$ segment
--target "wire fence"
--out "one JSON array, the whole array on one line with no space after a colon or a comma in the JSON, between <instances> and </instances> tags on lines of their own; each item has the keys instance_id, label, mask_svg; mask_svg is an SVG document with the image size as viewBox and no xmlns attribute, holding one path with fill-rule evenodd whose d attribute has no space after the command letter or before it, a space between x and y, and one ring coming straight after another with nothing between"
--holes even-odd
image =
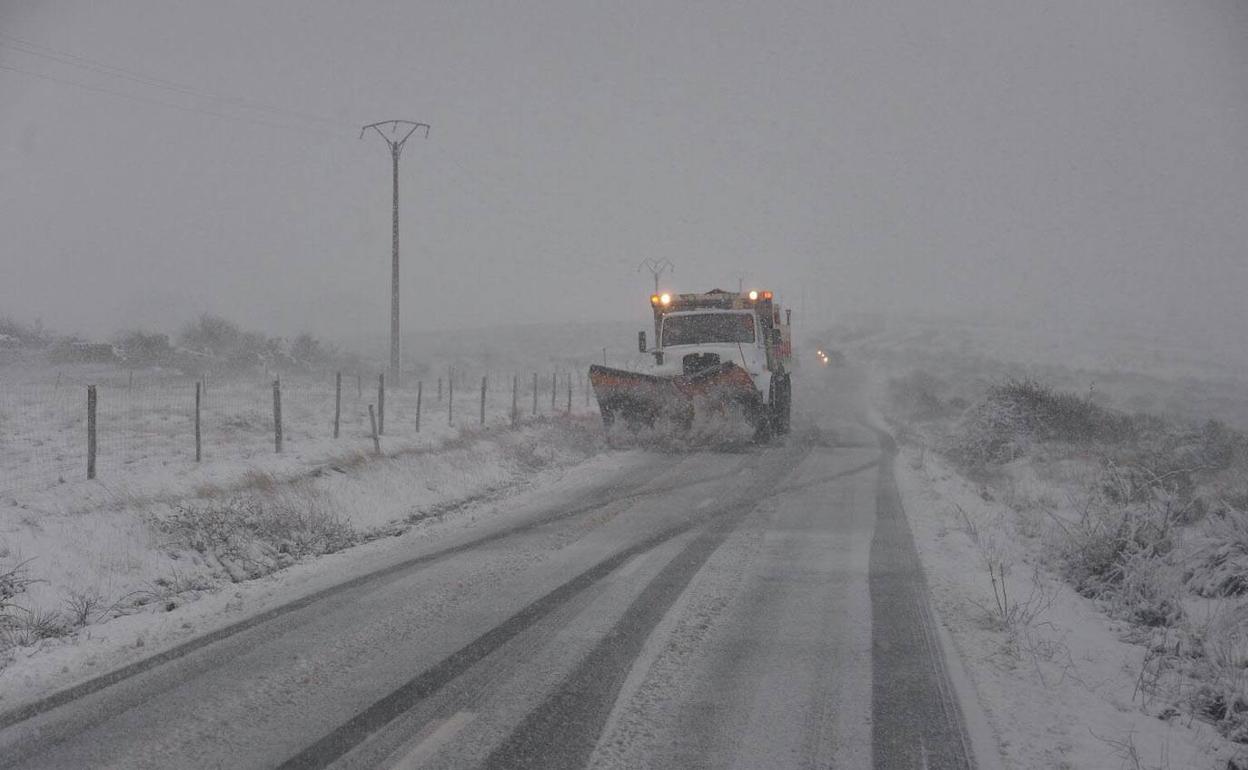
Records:
<instances>
[{"instance_id":1,"label":"wire fence","mask_svg":"<svg viewBox=\"0 0 1248 770\"><path fill-rule=\"evenodd\" d=\"M597 411L585 371L514 372L449 369L442 377L410 378L397 387L375 374L328 373L320 377L215 379L167 378L137 383L125 373L84 383L57 376L56 381L0 385L0 494L49 489L60 484L87 479L90 465L97 480L149 479L207 465L247 467L275 454L313 462L355 451L396 450L457 435L464 429L517 424L533 417ZM94 431L89 414L88 390L95 392ZM376 441L369 406L378 424ZM89 451L93 432L95 452Z\"/></svg>"}]
</instances>

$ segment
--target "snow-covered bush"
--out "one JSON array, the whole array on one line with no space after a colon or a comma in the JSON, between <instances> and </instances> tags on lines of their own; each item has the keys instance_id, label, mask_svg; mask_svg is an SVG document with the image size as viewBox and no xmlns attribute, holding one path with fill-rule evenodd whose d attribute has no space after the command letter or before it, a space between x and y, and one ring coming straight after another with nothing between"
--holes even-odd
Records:
<instances>
[{"instance_id":1,"label":"snow-covered bush","mask_svg":"<svg viewBox=\"0 0 1248 770\"><path fill-rule=\"evenodd\" d=\"M9 563L7 552L0 551L0 622L7 618L15 607L13 599L24 592L34 581L28 574L26 562Z\"/></svg>"},{"instance_id":2,"label":"snow-covered bush","mask_svg":"<svg viewBox=\"0 0 1248 770\"><path fill-rule=\"evenodd\" d=\"M1182 617L1181 596L1182 582L1167 560L1177 542L1176 523L1172 509L1163 502L1130 506L1094 498L1086 502L1077 521L1063 526L1055 542L1057 561L1064 576L1081 595L1104 600L1120 616L1145 626L1169 626Z\"/></svg>"},{"instance_id":3,"label":"snow-covered bush","mask_svg":"<svg viewBox=\"0 0 1248 770\"><path fill-rule=\"evenodd\" d=\"M13 562L8 551L0 547L0 651L26 643L29 624L31 618L30 611L14 603L15 598L26 591L36 580L29 575L26 562ZM4 661L0 659L0 667L4 666Z\"/></svg>"},{"instance_id":4,"label":"snow-covered bush","mask_svg":"<svg viewBox=\"0 0 1248 770\"><path fill-rule=\"evenodd\" d=\"M1059 392L1031 379L1012 379L990 388L985 397L966 412L949 441L945 451L964 467L977 467L985 464L1009 462L1028 452L1035 443L1045 441L1085 444L1093 442L1122 442L1136 435L1132 418L1071 393Z\"/></svg>"},{"instance_id":5,"label":"snow-covered bush","mask_svg":"<svg viewBox=\"0 0 1248 770\"><path fill-rule=\"evenodd\" d=\"M1185 579L1193 592L1201 596L1215 598L1248 594L1248 513L1237 509L1228 509L1217 515L1211 515L1205 524L1204 531L1208 543L1199 553L1199 557L1189 569Z\"/></svg>"}]
</instances>

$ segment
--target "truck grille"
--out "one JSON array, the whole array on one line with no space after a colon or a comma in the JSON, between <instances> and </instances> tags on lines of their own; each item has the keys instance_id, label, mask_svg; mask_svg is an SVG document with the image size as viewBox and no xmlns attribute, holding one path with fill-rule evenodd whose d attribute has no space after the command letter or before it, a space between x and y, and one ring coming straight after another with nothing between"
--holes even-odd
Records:
<instances>
[{"instance_id":1,"label":"truck grille","mask_svg":"<svg viewBox=\"0 0 1248 770\"><path fill-rule=\"evenodd\" d=\"M683 372L687 376L718 365L720 361L719 355L714 353L692 353L684 356L682 360Z\"/></svg>"}]
</instances>

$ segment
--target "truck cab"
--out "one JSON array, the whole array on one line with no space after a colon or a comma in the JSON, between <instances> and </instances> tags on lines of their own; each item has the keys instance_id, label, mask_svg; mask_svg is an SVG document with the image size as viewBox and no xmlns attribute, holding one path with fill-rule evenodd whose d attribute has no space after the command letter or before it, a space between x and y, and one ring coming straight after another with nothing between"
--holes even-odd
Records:
<instances>
[{"instance_id":1,"label":"truck cab","mask_svg":"<svg viewBox=\"0 0 1248 770\"><path fill-rule=\"evenodd\" d=\"M655 358L651 372L659 376L694 375L725 363L733 363L746 371L765 404L770 404L778 396L771 384L774 377L787 379L790 356L788 315L782 321L779 309L775 307L772 292L755 290L736 294L718 290L698 294L655 294L650 297L655 321L656 346L647 350L643 340L640 349Z\"/></svg>"},{"instance_id":2,"label":"truck cab","mask_svg":"<svg viewBox=\"0 0 1248 770\"><path fill-rule=\"evenodd\" d=\"M708 292L687 294L656 293L650 297L654 323L654 347L647 346L645 330L638 334L639 349L646 357L624 369L592 364L588 373L608 432L620 419L633 432L662 422L686 431L694 425L700 413L725 414L741 412L760 442L788 432L791 399L789 313L781 314L770 291L753 290L736 294L716 289Z\"/></svg>"}]
</instances>

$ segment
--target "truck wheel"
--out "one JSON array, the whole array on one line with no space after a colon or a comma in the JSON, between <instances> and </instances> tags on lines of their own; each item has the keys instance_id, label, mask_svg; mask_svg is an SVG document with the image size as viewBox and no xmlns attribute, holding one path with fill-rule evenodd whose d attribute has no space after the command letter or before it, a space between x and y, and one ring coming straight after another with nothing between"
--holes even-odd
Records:
<instances>
[{"instance_id":1,"label":"truck wheel","mask_svg":"<svg viewBox=\"0 0 1248 770\"><path fill-rule=\"evenodd\" d=\"M754 443L761 444L770 442L774 435L775 422L772 404L764 404L758 403L750 410L751 420L755 430L753 438Z\"/></svg>"}]
</instances>

